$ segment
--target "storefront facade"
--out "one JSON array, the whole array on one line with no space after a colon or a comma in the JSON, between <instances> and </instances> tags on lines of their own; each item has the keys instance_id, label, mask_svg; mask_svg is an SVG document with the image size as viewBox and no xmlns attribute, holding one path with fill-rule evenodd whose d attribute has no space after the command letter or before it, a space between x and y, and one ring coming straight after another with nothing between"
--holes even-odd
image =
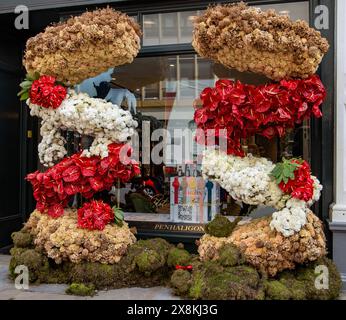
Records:
<instances>
[{"instance_id":1,"label":"storefront facade","mask_svg":"<svg viewBox=\"0 0 346 320\"><path fill-rule=\"evenodd\" d=\"M231 72L220 66L198 57L191 45L192 18L207 7L210 1L146 1L138 7L137 1L112 1L108 4L127 13L138 21L143 30L142 49L132 65L117 68L113 73L112 87L117 90L128 90L132 95L127 101L127 107L134 106L145 118L153 128L182 129L193 125L193 103L203 88L212 85L217 78L234 78L246 83L261 83L266 80L254 75L243 75ZM315 119L298 129L291 139L288 151L277 142L275 146L267 146L256 140L254 145L263 149L266 155L276 160L286 151L293 155L301 155L311 163L312 171L320 180L324 187L321 199L313 210L326 224L330 223L330 231L326 230L330 250L342 273L346 273L343 249L346 244L345 227L345 184L343 171L345 158L343 153L345 100L344 93L345 68L340 66L344 51L342 37L346 34L338 29L343 27L340 18L345 12L345 4L341 1L248 1L252 5L267 9L273 8L296 19L307 20L314 27L325 7L329 11L327 27L322 24L321 33L329 42L330 48L319 69L319 75L328 92L323 108L323 119ZM5 25L12 27L7 34L10 44L0 61L1 85L8 84L3 90L11 94L5 104L7 108L1 110L1 128L6 128L1 141L5 150L11 149L11 154L17 154L16 161L3 157L2 178L10 184L2 187L3 202L9 205L0 213L1 247L10 245L10 232L17 230L33 209L34 205L30 188L24 180L25 175L37 169L38 122L29 117L27 109L16 101L17 86L24 73L19 69L22 52L26 39L40 31L49 23L59 21L67 16L84 11L86 7L91 9L103 5L102 1L47 1L43 6L30 0L30 23L34 26L28 30L15 30L9 22L15 18L11 1L1 4ZM203 221L191 219L189 224L174 219L170 204L164 201L155 208L156 213L146 212L145 218L138 214L144 211L136 208L139 201L135 200L126 217L138 230L143 237L157 236L164 237L176 242L193 242L201 233ZM138 188L169 195L169 181L175 176L198 176L198 168L185 163L180 167L172 159L165 161L165 168L148 163L143 168L142 175L150 177L145 181L140 181ZM175 171L173 175L166 175L167 167ZM173 141L171 145L180 145L180 141ZM223 209L228 210L227 198ZM14 123L8 127L9 119ZM155 146L150 144L149 151ZM146 153L142 150L141 158Z\"/></svg>"}]
</instances>

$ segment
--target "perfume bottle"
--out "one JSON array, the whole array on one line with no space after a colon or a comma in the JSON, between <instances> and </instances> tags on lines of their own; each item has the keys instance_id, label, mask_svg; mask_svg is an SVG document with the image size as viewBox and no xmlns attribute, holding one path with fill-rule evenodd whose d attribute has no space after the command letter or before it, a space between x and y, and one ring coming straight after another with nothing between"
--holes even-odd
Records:
<instances>
[{"instance_id":1,"label":"perfume bottle","mask_svg":"<svg viewBox=\"0 0 346 320\"><path fill-rule=\"evenodd\" d=\"M185 176L190 177L191 175L190 169L190 165L186 164L185 169Z\"/></svg>"},{"instance_id":2,"label":"perfume bottle","mask_svg":"<svg viewBox=\"0 0 346 320\"><path fill-rule=\"evenodd\" d=\"M178 166L178 177L180 177L184 176L183 171L181 166Z\"/></svg>"}]
</instances>

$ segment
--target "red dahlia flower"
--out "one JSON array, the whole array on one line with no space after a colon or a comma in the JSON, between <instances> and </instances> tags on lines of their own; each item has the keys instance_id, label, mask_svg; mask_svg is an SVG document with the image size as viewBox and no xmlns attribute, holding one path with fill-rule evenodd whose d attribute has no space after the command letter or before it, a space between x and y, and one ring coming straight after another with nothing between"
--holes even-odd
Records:
<instances>
[{"instance_id":1,"label":"red dahlia flower","mask_svg":"<svg viewBox=\"0 0 346 320\"><path fill-rule=\"evenodd\" d=\"M36 104L42 107L49 108L53 108L55 109L59 107L66 96L67 92L66 88L61 85L55 85L56 80L53 76L48 76L42 75L38 80L34 80L31 87L29 94L30 99L31 103Z\"/></svg>"}]
</instances>

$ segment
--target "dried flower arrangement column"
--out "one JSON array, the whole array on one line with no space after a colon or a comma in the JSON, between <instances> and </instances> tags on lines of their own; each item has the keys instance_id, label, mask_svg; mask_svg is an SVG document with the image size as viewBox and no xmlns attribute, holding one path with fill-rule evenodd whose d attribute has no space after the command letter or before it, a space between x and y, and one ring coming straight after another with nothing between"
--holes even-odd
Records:
<instances>
[{"instance_id":1,"label":"dried flower arrangement column","mask_svg":"<svg viewBox=\"0 0 346 320\"><path fill-rule=\"evenodd\" d=\"M237 201L252 206L265 206L275 208L276 212L269 216L237 227L232 234L217 236L206 234L200 240L199 252L202 260L217 260L222 259L220 251L226 243L234 245L244 254L244 259L262 273L272 276L286 269L293 269L302 264L322 258L326 255L326 245L321 222L309 209L313 203L319 200L322 187L317 178L312 175L309 164L300 158L284 159L276 164L265 158L256 157L243 151L241 140L258 134L270 140L276 136L282 137L292 128L313 116L317 118L323 116L320 108L326 97L326 90L315 72L329 46L327 42L318 31L310 28L306 22L300 21L293 22L286 16L281 16L272 10L266 11L250 7L243 3L211 6L200 16L195 19L194 26L193 46L200 55L242 72L247 71L258 73L278 82L255 86L223 79L216 82L215 87L204 89L200 96L201 106L196 107L194 119L199 129L197 141L207 144L212 140L205 138L211 135L209 130L216 130L214 144L218 145L223 137L227 142L227 154L210 145L204 153L202 166L203 176L217 182Z\"/></svg>"},{"instance_id":2,"label":"dried flower arrangement column","mask_svg":"<svg viewBox=\"0 0 346 320\"><path fill-rule=\"evenodd\" d=\"M107 256L112 253L112 239L106 235L124 235L116 241L121 248L114 257L125 255L128 246L136 241L117 206L112 207L100 200L91 200L99 191L108 190L118 181L127 182L140 172L138 163L130 158L132 150L126 143L134 133L137 123L132 117L131 113L102 99L91 98L87 94L77 93L69 86L77 84L90 77L96 76L112 67L131 62L139 50L141 33L138 24L127 15L109 8L105 8L73 17L64 22L48 27L41 33L27 41L23 63L28 73L25 80L21 83L21 90L18 95L27 102L33 116L41 117L41 130L42 140L38 147L40 162L49 168L44 172L37 171L28 175L27 180L32 184L37 210L28 223L39 218L41 230L50 229L65 230L66 235L53 235L41 238L39 232L34 232L35 242L47 256L60 263L68 258L71 262L83 260L116 263L120 259L104 258L101 248L94 243L97 256L89 246L80 247L80 236L89 236L92 243L99 237L105 238L111 247L103 253ZM67 130L94 138L90 148L66 157L66 141L62 133ZM69 209L70 199L78 194L86 201L79 209ZM71 252L64 257L59 256L64 252ZM69 218L64 218L65 213Z\"/></svg>"}]
</instances>

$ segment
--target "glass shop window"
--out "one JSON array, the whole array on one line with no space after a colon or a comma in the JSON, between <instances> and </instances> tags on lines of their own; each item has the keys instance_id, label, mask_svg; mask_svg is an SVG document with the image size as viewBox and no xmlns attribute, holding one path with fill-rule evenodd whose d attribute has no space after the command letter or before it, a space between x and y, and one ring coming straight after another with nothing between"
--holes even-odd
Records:
<instances>
[{"instance_id":1,"label":"glass shop window","mask_svg":"<svg viewBox=\"0 0 346 320\"><path fill-rule=\"evenodd\" d=\"M184 12L163 13L153 14L147 14L143 15L143 24L142 28L143 32L143 46L174 44L190 43L192 39L193 24L192 24L194 17L200 13L200 11L186 11Z\"/></svg>"},{"instance_id":2,"label":"glass shop window","mask_svg":"<svg viewBox=\"0 0 346 320\"><path fill-rule=\"evenodd\" d=\"M106 95L123 108L130 110L138 122L137 135L132 140L133 145L138 152L134 155L141 164L141 176L120 186L120 190L114 187L111 192L111 198L114 203L119 202L126 215L126 220L192 223L205 223L211 220L216 213L235 216L246 214L249 208L244 205L234 202L227 192L214 183L203 179L198 161L203 148L195 143L192 138L181 133L184 129L189 129L192 133L197 129L193 119L195 102L204 88L214 86L217 79L231 79L255 85L271 82L263 76L247 73L241 73L200 57L196 54L180 54L157 57L138 57L132 63L114 68L111 72L111 80L107 85ZM192 42L192 20L200 11L185 12L145 14L142 22L144 46L186 43ZM310 161L311 146L309 121L296 128L284 139L277 138L269 141L258 136L243 141L244 149L256 155L264 156L276 161L283 156L287 157L299 155ZM272 8L284 14L289 14L292 19L309 19L309 6L307 1L261 6L262 9Z\"/></svg>"},{"instance_id":3,"label":"glass shop window","mask_svg":"<svg viewBox=\"0 0 346 320\"><path fill-rule=\"evenodd\" d=\"M218 78L214 64L199 57L195 54L185 54L160 57L136 58L133 63L115 68L113 72L111 86L112 90L126 89L131 97L135 117L139 123L137 143L133 141L134 145L139 147L138 156L141 166L141 177L134 180L121 188L121 202L127 213L127 219L132 217L141 220L151 217L160 221L169 221L197 223L203 223L208 221L218 205L220 190L211 181L208 185L210 189L209 196L204 194L205 187L208 182L202 178L200 165L196 165L199 147L193 141L192 136L182 134L182 130L189 129L193 132L195 125L193 120L194 110L194 102L204 87L213 85ZM149 127L149 142L143 139L145 129ZM122 106L127 109L129 103L125 97ZM160 150L158 154L160 159L155 159L156 150ZM198 187L204 196L199 198ZM195 189L191 194L185 191ZM197 187L191 189L192 184ZM148 162L148 153L151 157ZM200 202L196 205L198 198Z\"/></svg>"}]
</instances>

